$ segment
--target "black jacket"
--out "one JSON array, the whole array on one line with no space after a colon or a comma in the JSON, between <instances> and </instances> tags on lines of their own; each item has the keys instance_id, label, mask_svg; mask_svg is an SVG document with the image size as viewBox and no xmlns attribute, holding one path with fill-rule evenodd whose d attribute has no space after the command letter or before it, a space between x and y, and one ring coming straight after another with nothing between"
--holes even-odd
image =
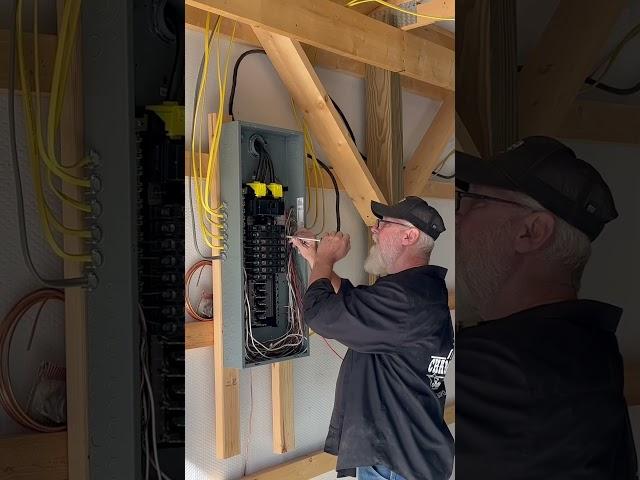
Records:
<instances>
[{"instance_id":1,"label":"black jacket","mask_svg":"<svg viewBox=\"0 0 640 480\"><path fill-rule=\"evenodd\" d=\"M320 279L309 286L304 298L304 320L319 335L340 341L349 348L342 364L337 382L334 409L324 451L338 456L337 464L338 476L354 476L356 466L384 465L409 480L448 480L452 471L453 459L453 438L443 418L446 391L443 380L453 353L453 331L448 304L448 295L444 280L446 269L435 266L424 266L410 269L379 279L373 286L355 286L343 279L339 293L335 293L329 279Z\"/></svg>"},{"instance_id":2,"label":"black jacket","mask_svg":"<svg viewBox=\"0 0 640 480\"><path fill-rule=\"evenodd\" d=\"M514 314L506 318L487 322L463 330L458 334L456 356L456 477L480 480L627 480L636 478L636 456L623 390L623 368L615 334L621 313L619 308L590 300L577 300L544 305Z\"/></svg>"}]
</instances>

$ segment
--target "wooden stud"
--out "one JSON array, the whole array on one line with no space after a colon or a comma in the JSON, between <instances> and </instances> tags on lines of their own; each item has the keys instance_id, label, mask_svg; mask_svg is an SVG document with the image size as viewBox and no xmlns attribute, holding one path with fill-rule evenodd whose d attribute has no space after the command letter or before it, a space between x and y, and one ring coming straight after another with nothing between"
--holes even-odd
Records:
<instances>
[{"instance_id":1,"label":"wooden stud","mask_svg":"<svg viewBox=\"0 0 640 480\"><path fill-rule=\"evenodd\" d=\"M457 112L455 114L455 135L456 149L477 157L480 155L475 143Z\"/></svg>"},{"instance_id":2,"label":"wooden stud","mask_svg":"<svg viewBox=\"0 0 640 480\"><path fill-rule=\"evenodd\" d=\"M553 135L560 126L583 85L584 80L593 70L612 29L623 8L628 5L628 0L595 0L587 2L579 0L561 0L554 14L536 47L528 55L526 64L518 76L519 98L519 115L520 137L544 134Z\"/></svg>"},{"instance_id":3,"label":"wooden stud","mask_svg":"<svg viewBox=\"0 0 640 480\"><path fill-rule=\"evenodd\" d=\"M222 266L220 261L212 261L213 289L213 308L214 314L213 329L214 357L214 385L216 449L216 457L220 459L230 458L240 453L240 420L239 369L224 368L223 325L224 310L223 312L222 291L223 286L222 275ZM220 188L219 163L217 162L212 176L211 193L212 204L217 206L220 202ZM217 114L208 114L208 121L209 138L211 138ZM218 228L212 224L212 231L214 235L218 235Z\"/></svg>"},{"instance_id":4,"label":"wooden stud","mask_svg":"<svg viewBox=\"0 0 640 480\"><path fill-rule=\"evenodd\" d=\"M337 458L327 453L321 452L317 452L286 463L269 468L253 474L245 476L240 480L307 480L336 469Z\"/></svg>"},{"instance_id":5,"label":"wooden stud","mask_svg":"<svg viewBox=\"0 0 640 480\"><path fill-rule=\"evenodd\" d=\"M455 51L455 33L439 26L431 24L425 27L411 30L411 33L438 44L450 50Z\"/></svg>"},{"instance_id":6,"label":"wooden stud","mask_svg":"<svg viewBox=\"0 0 640 480\"><path fill-rule=\"evenodd\" d=\"M67 432L43 433L17 435L0 438L0 478L7 480L68 480L67 437Z\"/></svg>"},{"instance_id":7,"label":"wooden stud","mask_svg":"<svg viewBox=\"0 0 640 480\"><path fill-rule=\"evenodd\" d=\"M640 106L634 105L626 105L595 101L577 100L571 107L562 124L556 132L557 137L596 142L640 145Z\"/></svg>"},{"instance_id":8,"label":"wooden stud","mask_svg":"<svg viewBox=\"0 0 640 480\"><path fill-rule=\"evenodd\" d=\"M273 449L274 453L279 454L286 453L294 450L295 446L294 415L293 372L293 361L285 361L272 364L271 368L272 378L272 417Z\"/></svg>"},{"instance_id":9,"label":"wooden stud","mask_svg":"<svg viewBox=\"0 0 640 480\"><path fill-rule=\"evenodd\" d=\"M40 85L41 93L49 94L50 89L57 42L57 36L50 34L39 34L38 39ZM4 68L0 68L0 90L4 90L8 89L9 79L9 32L6 30L0 30L0 63ZM34 79L33 60L33 33L24 33L24 45L26 62L27 74L30 78ZM20 76L16 70L16 92L21 93L21 83ZM34 87L34 82L31 80L31 86Z\"/></svg>"},{"instance_id":10,"label":"wooden stud","mask_svg":"<svg viewBox=\"0 0 640 480\"><path fill-rule=\"evenodd\" d=\"M209 321L203 322L199 321L185 322L185 349L190 349L213 346L214 340L214 326L213 321Z\"/></svg>"},{"instance_id":11,"label":"wooden stud","mask_svg":"<svg viewBox=\"0 0 640 480\"><path fill-rule=\"evenodd\" d=\"M306 119L313 135L327 156L337 176L341 181L354 205L366 224L372 225L375 219L370 209L370 200L386 203L382 194L349 135L344 124L330 101L329 97L299 43L287 37L257 29L253 29L257 35L288 90Z\"/></svg>"},{"instance_id":12,"label":"wooden stud","mask_svg":"<svg viewBox=\"0 0 640 480\"><path fill-rule=\"evenodd\" d=\"M382 23L327 0L254 0L250 2L237 2L226 0L186 0L187 5L234 19L260 29L282 35L372 65L451 90L454 90L454 55L452 51L440 45Z\"/></svg>"},{"instance_id":13,"label":"wooden stud","mask_svg":"<svg viewBox=\"0 0 640 480\"><path fill-rule=\"evenodd\" d=\"M442 157L444 149L454 134L455 95L451 94L443 102L433 121L429 126L414 154L405 167L404 178L406 195L427 196L426 188L432 176L432 172Z\"/></svg>"},{"instance_id":14,"label":"wooden stud","mask_svg":"<svg viewBox=\"0 0 640 480\"><path fill-rule=\"evenodd\" d=\"M367 65L365 79L366 119L366 143L368 155L367 166L385 198L391 203L396 203L404 197L403 164L402 109L400 83L398 74L385 70Z\"/></svg>"},{"instance_id":15,"label":"wooden stud","mask_svg":"<svg viewBox=\"0 0 640 480\"><path fill-rule=\"evenodd\" d=\"M445 408L444 415L445 423L448 425L455 423L455 404L453 404L446 407Z\"/></svg>"},{"instance_id":16,"label":"wooden stud","mask_svg":"<svg viewBox=\"0 0 640 480\"><path fill-rule=\"evenodd\" d=\"M69 480L84 480L89 478L89 424L88 413L89 403L88 390L87 321L87 303L86 290L79 288L67 288L65 292L65 345L66 369L67 424ZM60 123L60 157L68 164L74 163L85 155L84 144L83 117L81 48L78 39L82 37L78 31L72 54ZM64 202L62 210L63 223L71 228L85 228L83 213ZM83 253L87 251L87 247L82 239L65 235L63 244L66 251L72 253ZM79 277L84 275L83 263L64 261L64 277ZM83 188L63 183L62 190L71 197L82 200ZM60 24L64 5L64 0L57 0L58 24ZM79 168L74 174L81 175L83 170Z\"/></svg>"}]
</instances>

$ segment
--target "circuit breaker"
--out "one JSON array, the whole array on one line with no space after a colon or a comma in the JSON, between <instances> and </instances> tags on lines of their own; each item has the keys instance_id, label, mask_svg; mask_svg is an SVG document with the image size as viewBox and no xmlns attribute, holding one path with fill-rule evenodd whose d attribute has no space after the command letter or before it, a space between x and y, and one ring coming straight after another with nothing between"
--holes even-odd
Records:
<instances>
[{"instance_id":1,"label":"circuit breaker","mask_svg":"<svg viewBox=\"0 0 640 480\"><path fill-rule=\"evenodd\" d=\"M304 224L305 174L304 138L300 132L237 121L224 124L220 141L219 154L221 199L226 205L227 217L226 221L227 243L226 257L222 264L222 320L224 324L224 359L226 367L243 368L309 355L308 330L301 318L301 299L306 283L306 267L297 254L293 253L286 237Z\"/></svg>"}]
</instances>

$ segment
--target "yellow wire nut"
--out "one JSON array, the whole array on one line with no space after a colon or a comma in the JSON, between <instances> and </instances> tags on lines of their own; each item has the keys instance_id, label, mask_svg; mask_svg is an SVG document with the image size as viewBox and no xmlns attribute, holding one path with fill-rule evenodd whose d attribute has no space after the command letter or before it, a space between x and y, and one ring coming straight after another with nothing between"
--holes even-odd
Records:
<instances>
[{"instance_id":1,"label":"yellow wire nut","mask_svg":"<svg viewBox=\"0 0 640 480\"><path fill-rule=\"evenodd\" d=\"M259 182L252 182L247 184L248 186L252 188L254 192L256 197L261 198L261 197L265 197L267 192L267 186L265 183Z\"/></svg>"},{"instance_id":2,"label":"yellow wire nut","mask_svg":"<svg viewBox=\"0 0 640 480\"><path fill-rule=\"evenodd\" d=\"M284 194L283 191L283 185L276 183L271 183L267 185L266 185L269 190L274 198L282 198Z\"/></svg>"}]
</instances>

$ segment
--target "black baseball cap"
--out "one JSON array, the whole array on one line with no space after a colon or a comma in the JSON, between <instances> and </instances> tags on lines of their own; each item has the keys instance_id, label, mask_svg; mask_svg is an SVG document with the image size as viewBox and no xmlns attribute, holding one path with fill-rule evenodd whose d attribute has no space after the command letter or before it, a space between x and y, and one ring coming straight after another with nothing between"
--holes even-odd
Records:
<instances>
[{"instance_id":1,"label":"black baseball cap","mask_svg":"<svg viewBox=\"0 0 640 480\"><path fill-rule=\"evenodd\" d=\"M610 189L596 169L585 161L577 158L573 150L557 140L546 136L531 136L518 142L506 151L486 160L456 151L456 185L466 190L470 184L487 185L525 193L537 201L546 208L584 233L593 241L600 233L606 224L618 216Z\"/></svg>"},{"instance_id":2,"label":"black baseball cap","mask_svg":"<svg viewBox=\"0 0 640 480\"><path fill-rule=\"evenodd\" d=\"M425 201L419 197L413 196L409 196L395 205L385 205L379 202L371 201L371 209L373 213L377 218L388 217L396 218L405 220L409 222L417 228L431 237L435 240L445 230L444 221L436 209L431 206Z\"/></svg>"}]
</instances>

